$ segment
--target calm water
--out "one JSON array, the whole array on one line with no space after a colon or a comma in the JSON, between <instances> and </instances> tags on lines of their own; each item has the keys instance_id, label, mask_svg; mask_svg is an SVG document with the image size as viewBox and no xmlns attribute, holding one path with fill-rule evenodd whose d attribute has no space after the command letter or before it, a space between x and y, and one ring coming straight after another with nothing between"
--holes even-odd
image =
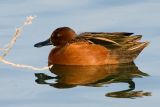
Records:
<instances>
[{"instance_id":1,"label":"calm water","mask_svg":"<svg viewBox=\"0 0 160 107\"><path fill-rule=\"evenodd\" d=\"M136 60L135 64L110 66L88 67L81 68L75 67L54 67L52 73L48 70L44 71L36 71L18 68L16 68L0 63L0 106L5 107L54 107L52 106L61 107L67 106L72 107L86 107L90 106L95 107L104 107L108 106L113 107L127 107L131 106L144 107L148 107L160 104L159 100L160 98L160 88L159 84L160 80L159 76L160 76L159 70L160 60L159 53L160 55L159 46L160 34L159 30L160 26L160 0L120 0L64 0L14 0L0 0L0 48L8 42L15 31L15 28L20 26L23 22L26 16L33 15L37 16L32 25L26 27L23 32L22 36L17 41L13 49L6 58L7 59L16 63L26 64L39 67L47 65L47 59L49 51L53 48L51 46L38 49L33 47L34 43L44 40L49 37L51 33L55 28L63 26L68 26L74 29L78 33L88 31L102 31L107 32L121 31L132 32L143 35L143 40L150 41L150 45L142 52ZM61 74L57 72L61 70ZM106 74L105 70L108 71Z\"/></svg>"}]
</instances>

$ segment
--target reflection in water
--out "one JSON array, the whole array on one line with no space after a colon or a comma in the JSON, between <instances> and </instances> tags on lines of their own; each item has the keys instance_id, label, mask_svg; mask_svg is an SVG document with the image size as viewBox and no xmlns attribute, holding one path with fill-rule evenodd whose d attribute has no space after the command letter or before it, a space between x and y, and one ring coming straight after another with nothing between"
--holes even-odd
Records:
<instances>
[{"instance_id":1,"label":"reflection in water","mask_svg":"<svg viewBox=\"0 0 160 107\"><path fill-rule=\"evenodd\" d=\"M133 98L145 96L149 96L152 94L149 92L137 91L133 91L135 88L135 84L133 80L133 78L148 76L148 74L141 72L138 68L134 63L130 63L128 64L111 65L91 66L75 66L55 65L51 68L51 72L57 75L56 77L52 77L42 73L36 73L35 76L37 77L36 82L39 84L47 84L56 88L70 88L75 87L79 85L84 86L100 87L113 83L125 83L129 84L129 88L126 90L119 91L115 92L110 92L105 95L109 97L120 98ZM56 79L56 83L50 83L45 80L49 80L51 79Z\"/></svg>"},{"instance_id":2,"label":"reflection in water","mask_svg":"<svg viewBox=\"0 0 160 107\"><path fill-rule=\"evenodd\" d=\"M110 92L105 95L109 97L120 98L132 98L133 99L137 97L150 96L151 96L151 93L150 92L136 91L131 91L134 89L126 89L128 90L124 90L115 92Z\"/></svg>"}]
</instances>

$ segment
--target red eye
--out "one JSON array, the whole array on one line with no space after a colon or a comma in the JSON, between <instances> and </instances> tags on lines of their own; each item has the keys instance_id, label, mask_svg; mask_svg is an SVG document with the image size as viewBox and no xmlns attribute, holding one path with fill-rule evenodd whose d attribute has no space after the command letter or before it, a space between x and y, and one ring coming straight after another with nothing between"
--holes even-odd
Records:
<instances>
[{"instance_id":1,"label":"red eye","mask_svg":"<svg viewBox=\"0 0 160 107\"><path fill-rule=\"evenodd\" d=\"M58 37L60 37L62 35L58 33L57 36Z\"/></svg>"}]
</instances>

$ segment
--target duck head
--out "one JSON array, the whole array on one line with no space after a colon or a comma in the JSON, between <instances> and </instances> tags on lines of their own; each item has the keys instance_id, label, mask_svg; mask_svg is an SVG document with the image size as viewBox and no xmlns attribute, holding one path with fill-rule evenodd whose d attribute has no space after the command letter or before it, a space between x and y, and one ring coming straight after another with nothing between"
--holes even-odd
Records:
<instances>
[{"instance_id":1,"label":"duck head","mask_svg":"<svg viewBox=\"0 0 160 107\"><path fill-rule=\"evenodd\" d=\"M56 28L58 29L54 30L49 39L46 40L42 42L40 42L34 45L34 47L40 47L50 45L59 46L63 46L69 42L67 41L69 41L75 38L76 36L76 35L75 31L68 27L59 27L61 28Z\"/></svg>"}]
</instances>

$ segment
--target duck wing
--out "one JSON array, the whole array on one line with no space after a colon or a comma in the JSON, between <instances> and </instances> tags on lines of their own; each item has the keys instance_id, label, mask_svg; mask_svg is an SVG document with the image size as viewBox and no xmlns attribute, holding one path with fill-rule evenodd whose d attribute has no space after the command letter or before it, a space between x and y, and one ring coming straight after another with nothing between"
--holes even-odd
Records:
<instances>
[{"instance_id":1,"label":"duck wing","mask_svg":"<svg viewBox=\"0 0 160 107\"><path fill-rule=\"evenodd\" d=\"M150 42L142 42L138 41L142 38L142 35L133 35L133 33L123 32L116 32L112 33L104 32L86 32L81 34L77 37L77 38L86 40L92 43L104 46L105 47L109 50L110 50L110 57L111 59L115 59L119 61L119 63L125 63L132 62L139 54L149 43Z\"/></svg>"},{"instance_id":2,"label":"duck wing","mask_svg":"<svg viewBox=\"0 0 160 107\"><path fill-rule=\"evenodd\" d=\"M108 48L119 47L123 46L129 43L137 41L141 39L142 35L131 35L134 33L122 32L115 32L111 33L107 32L84 32L86 33L82 33L76 38L82 38L90 41L96 44L102 45Z\"/></svg>"}]
</instances>

